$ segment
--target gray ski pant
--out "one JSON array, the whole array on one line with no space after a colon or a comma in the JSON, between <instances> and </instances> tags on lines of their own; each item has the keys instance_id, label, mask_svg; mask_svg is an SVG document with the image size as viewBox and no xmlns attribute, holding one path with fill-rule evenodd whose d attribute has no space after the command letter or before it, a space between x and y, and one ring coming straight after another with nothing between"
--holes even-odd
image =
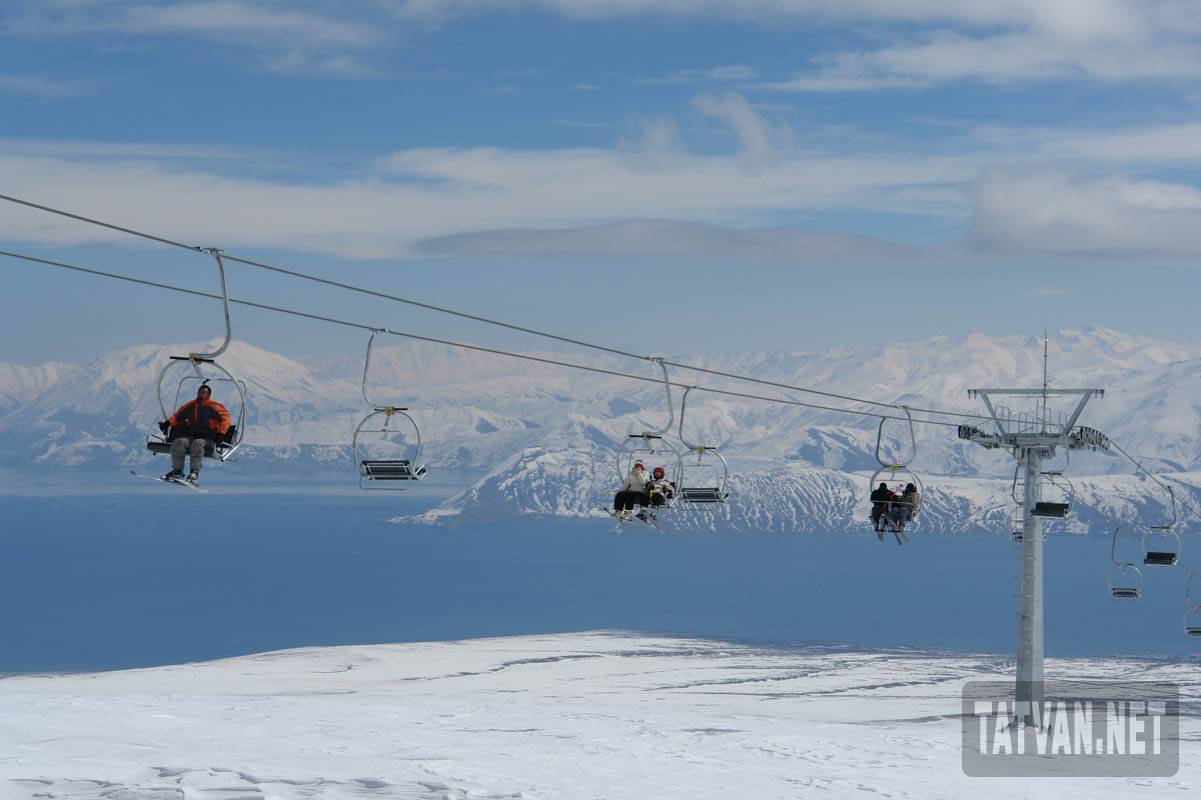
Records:
<instances>
[{"instance_id":1,"label":"gray ski pant","mask_svg":"<svg viewBox=\"0 0 1201 800\"><path fill-rule=\"evenodd\" d=\"M185 455L190 454L191 460L191 471L199 472L202 467L205 449L207 442L202 438L179 437L172 441L171 448L171 454L172 470L183 471Z\"/></svg>"}]
</instances>

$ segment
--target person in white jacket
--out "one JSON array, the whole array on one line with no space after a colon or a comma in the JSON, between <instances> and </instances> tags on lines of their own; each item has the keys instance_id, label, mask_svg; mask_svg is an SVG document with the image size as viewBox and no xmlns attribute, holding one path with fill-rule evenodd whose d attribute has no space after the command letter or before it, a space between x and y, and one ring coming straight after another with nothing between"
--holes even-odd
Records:
<instances>
[{"instance_id":1,"label":"person in white jacket","mask_svg":"<svg viewBox=\"0 0 1201 800\"><path fill-rule=\"evenodd\" d=\"M645 507L647 503L647 484L651 481L641 461L636 461L614 498L614 512L620 515L629 516L633 510L635 504Z\"/></svg>"}]
</instances>

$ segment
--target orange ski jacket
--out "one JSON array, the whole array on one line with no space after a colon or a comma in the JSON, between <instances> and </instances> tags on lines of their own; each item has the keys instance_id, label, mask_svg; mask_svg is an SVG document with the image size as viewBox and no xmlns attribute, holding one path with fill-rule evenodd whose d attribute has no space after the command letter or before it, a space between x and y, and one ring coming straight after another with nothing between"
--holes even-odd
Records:
<instances>
[{"instance_id":1,"label":"orange ski jacket","mask_svg":"<svg viewBox=\"0 0 1201 800\"><path fill-rule=\"evenodd\" d=\"M224 405L210 399L203 400L196 399L184 404L166 421L170 427L185 426L194 434L201 432L211 432L217 435L213 438L222 437L230 428L232 421L231 415Z\"/></svg>"}]
</instances>

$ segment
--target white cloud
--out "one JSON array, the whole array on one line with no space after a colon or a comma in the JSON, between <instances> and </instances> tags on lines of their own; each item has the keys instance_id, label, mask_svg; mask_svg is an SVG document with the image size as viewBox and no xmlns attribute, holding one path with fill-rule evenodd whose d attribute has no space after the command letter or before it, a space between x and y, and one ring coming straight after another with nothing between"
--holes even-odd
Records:
<instances>
[{"instance_id":1,"label":"white cloud","mask_svg":"<svg viewBox=\"0 0 1201 800\"><path fill-rule=\"evenodd\" d=\"M1027 31L980 37L944 31L923 36L919 41L908 41L871 51L843 53L823 59L826 65L788 80L765 84L765 88L801 91L840 91L886 88L915 88L945 81L972 79L998 82L1035 81L1064 78L1084 78L1100 80L1124 80L1158 78L1196 79L1201 73L1201 49L1196 42L1175 41L1166 36L1127 41L1067 40Z\"/></svg>"},{"instance_id":2,"label":"white cloud","mask_svg":"<svg viewBox=\"0 0 1201 800\"><path fill-rule=\"evenodd\" d=\"M467 14L534 9L585 19L650 14L710 16L750 20L808 20L814 18L861 21L954 23L978 27L1021 25L1074 37L1125 34L1138 29L1146 6L1169 6L1181 4L1159 0L996 0L989 2L964 2L960 0L394 0L391 4L401 16L439 20Z\"/></svg>"},{"instance_id":3,"label":"white cloud","mask_svg":"<svg viewBox=\"0 0 1201 800\"><path fill-rule=\"evenodd\" d=\"M465 14L482 14L533 8L581 19L653 14L659 15L719 17L756 23L810 24L814 20L875 25L871 42L883 34L886 45L820 55L811 70L766 85L773 89L799 91L851 91L924 87L935 82L952 80L1023 81L1065 77L1104 80L1172 78L1195 82L1201 74L1201 18L1196 0L997 0L976 3L960 0L394 0L392 5L402 17L441 21ZM682 81L693 77L685 70L654 81Z\"/></svg>"},{"instance_id":4,"label":"white cloud","mask_svg":"<svg viewBox=\"0 0 1201 800\"><path fill-rule=\"evenodd\" d=\"M1193 186L1119 176L1077 177L1065 172L1044 170L1033 172L995 172L984 175L975 185L975 209L968 240L973 247L989 252L1126 257L1201 257L1201 240L1195 233L1201 229L1201 192Z\"/></svg>"},{"instance_id":5,"label":"white cloud","mask_svg":"<svg viewBox=\"0 0 1201 800\"><path fill-rule=\"evenodd\" d=\"M1201 122L1147 126L1142 128L1104 132L1081 132L1062 134L1047 134L1040 149L1046 154L1097 160L1132 162L1148 161L1157 162L1183 161L1190 162L1201 162Z\"/></svg>"},{"instance_id":6,"label":"white cloud","mask_svg":"<svg viewBox=\"0 0 1201 800\"><path fill-rule=\"evenodd\" d=\"M345 20L334 14L322 14L296 9L296 3L284 3L271 0L186 0L181 2L89 3L49 3L36 5L24 14L13 14L4 21L10 33L51 36L111 32L150 36L177 35L238 42L244 45L272 48L303 48L360 47L377 42L381 35L370 25Z\"/></svg>"},{"instance_id":7,"label":"white cloud","mask_svg":"<svg viewBox=\"0 0 1201 800\"><path fill-rule=\"evenodd\" d=\"M1201 191L1187 184L1112 174L1128 164L1117 157L1150 141L1166 141L1186 156L1183 131L1164 126L1094 135L1091 160L1081 156L1070 171L1052 166L1066 161L1058 152L1081 133L1036 133L1035 145L1019 137L1005 147L1024 153L1005 169L989 168L998 161L995 148L937 147L871 149L871 140L844 136L822 148L808 141L803 150L790 143L790 131L755 112L738 94L699 97L696 106L728 126L740 143L734 152L698 154L687 147L673 118L647 119L642 140L607 148L514 149L494 148L416 148L397 151L340 182L284 181L213 169L213 160L244 156L196 145L0 141L0 183L8 192L137 226L190 242L295 249L363 258L437 253L538 255L594 253L836 260L931 252L873 238L819 230L821 218L847 214L878 221L880 231L906 231L915 217L924 229L964 230L962 244L949 232L943 241L958 252L1148 257L1201 257ZM125 239L87 226L1 206L0 237L15 241L64 243Z\"/></svg>"},{"instance_id":8,"label":"white cloud","mask_svg":"<svg viewBox=\"0 0 1201 800\"><path fill-rule=\"evenodd\" d=\"M1037 298L1059 298L1071 296L1073 294L1072 290L1067 288L1049 285L1037 287L1029 292L1030 296Z\"/></svg>"},{"instance_id":9,"label":"white cloud","mask_svg":"<svg viewBox=\"0 0 1201 800\"><path fill-rule=\"evenodd\" d=\"M721 95L704 95L696 98L692 104L702 113L727 123L739 138L742 153L759 158L769 155L774 149L792 144L791 130L784 126L774 126L756 112L742 95L733 92Z\"/></svg>"},{"instance_id":10,"label":"white cloud","mask_svg":"<svg viewBox=\"0 0 1201 800\"><path fill-rule=\"evenodd\" d=\"M672 219L698 225L754 227L766 215L794 215L808 211L880 209L892 203L908 212L915 210L904 194L936 185L951 186L974 176L973 163L954 157L897 155L820 156L772 149L762 120L729 97L710 99L715 113L737 128L744 149L725 155L697 155L685 149L672 119L650 121L644 142L610 149L588 148L527 151L492 148L422 148L399 151L381 160L369 177L335 184L287 183L169 168L157 162L0 153L0 184L13 194L69 205L80 213L111 216L113 208L135 210L123 221L189 240L292 248L367 257L409 254L422 241L476 231L518 228L579 228L621 220ZM40 216L3 214L0 218L0 235L13 240L68 242L112 238L105 232Z\"/></svg>"},{"instance_id":11,"label":"white cloud","mask_svg":"<svg viewBox=\"0 0 1201 800\"><path fill-rule=\"evenodd\" d=\"M501 258L599 258L603 259L684 258L695 260L747 259L761 261L807 262L858 261L930 256L932 251L925 248L913 248L882 240L827 231L772 228L745 229L667 220L637 220L563 229L515 229L459 234L433 238L418 243L416 249L419 254Z\"/></svg>"},{"instance_id":12,"label":"white cloud","mask_svg":"<svg viewBox=\"0 0 1201 800\"><path fill-rule=\"evenodd\" d=\"M250 153L224 146L200 144L143 142L113 142L43 139L0 139L0 153L11 156L16 154L68 158L84 158L169 161L174 160L243 160L251 157Z\"/></svg>"},{"instance_id":13,"label":"white cloud","mask_svg":"<svg viewBox=\"0 0 1201 800\"><path fill-rule=\"evenodd\" d=\"M268 70L277 74L294 75L306 75L337 78L365 78L378 77L378 73L359 59L350 55L335 55L331 56L315 55L299 52L290 52L270 60L265 64Z\"/></svg>"},{"instance_id":14,"label":"white cloud","mask_svg":"<svg viewBox=\"0 0 1201 800\"><path fill-rule=\"evenodd\" d=\"M64 80L43 76L26 74L0 73L0 93L31 95L44 98L54 98L65 97L77 94L83 90L84 86L83 82Z\"/></svg>"},{"instance_id":15,"label":"white cloud","mask_svg":"<svg viewBox=\"0 0 1201 800\"><path fill-rule=\"evenodd\" d=\"M665 84L680 84L707 81L712 82L745 82L757 79L759 74L758 68L750 65L726 65L722 66L700 69L694 68L677 70L660 77L637 79L638 83L650 85Z\"/></svg>"},{"instance_id":16,"label":"white cloud","mask_svg":"<svg viewBox=\"0 0 1201 800\"><path fill-rule=\"evenodd\" d=\"M1201 162L1201 122L1186 121L1102 130L1095 128L1067 128L976 126L946 122L939 123L946 129L965 128L968 135L956 146L982 145L1012 163L1052 163L1062 165L1119 165L1123 168L1140 167L1176 167L1193 162Z\"/></svg>"}]
</instances>

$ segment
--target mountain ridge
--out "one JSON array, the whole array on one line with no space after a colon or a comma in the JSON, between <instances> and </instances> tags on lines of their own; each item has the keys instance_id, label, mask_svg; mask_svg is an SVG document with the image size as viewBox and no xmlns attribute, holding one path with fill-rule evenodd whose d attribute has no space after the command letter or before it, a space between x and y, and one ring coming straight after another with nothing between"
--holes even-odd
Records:
<instances>
[{"instance_id":1,"label":"mountain ridge","mask_svg":"<svg viewBox=\"0 0 1201 800\"><path fill-rule=\"evenodd\" d=\"M431 470L471 470L485 474L481 481L445 504L437 519L480 519L532 507L548 514L583 514L578 497L586 497L587 513L598 512L618 475L613 455L629 435L668 416L661 386L417 342L376 348L371 378L374 399L409 406L421 429ZM720 447L730 460L737 489L754 497L748 507L725 517L730 525L776 530L778 520L849 521L863 501L833 506L813 492L772 492L772 482L815 480L836 493L866 494L866 477L874 467L878 415L889 409L707 376L701 386L855 408L861 416L696 392L688 401L687 436ZM168 357L204 344L136 345L75 365L0 365L0 397L15 397L0 418L0 459L9 464L138 466L152 461L141 442L161 415L153 390L157 373ZM678 359L699 366L846 395L979 414L966 397L967 388L1041 382L1041 338L971 334L876 346L832 347L820 353L759 352L711 354ZM1091 403L1082 422L1107 432L1155 468L1186 474L1201 470L1201 342L1166 342L1096 327L1058 332L1049 343L1055 385L1086 384L1107 388L1107 398ZM367 411L360 392L362 362L358 357L290 358L237 340L221 361L247 382L250 410L241 470L301 471L324 465L352 472L348 445L355 426ZM954 425L971 419L944 418L947 427L918 426L915 472L947 480L928 482L931 517L942 515L937 485L958 485L950 478L1005 482L1011 477L1012 459L957 440ZM1129 471L1129 464L1111 455L1077 454L1072 459L1073 476L1104 476ZM947 512L982 514L982 499L998 493L964 489L946 497ZM571 358L600 368L653 374L614 357L575 355ZM558 482L540 474L542 485L533 493L520 485L519 475L555 466L565 471ZM885 425L884 449L895 453L907 435L903 423ZM963 525L948 520L938 528L958 531ZM673 380L699 374L674 369ZM680 392L673 392L678 425Z\"/></svg>"}]
</instances>

